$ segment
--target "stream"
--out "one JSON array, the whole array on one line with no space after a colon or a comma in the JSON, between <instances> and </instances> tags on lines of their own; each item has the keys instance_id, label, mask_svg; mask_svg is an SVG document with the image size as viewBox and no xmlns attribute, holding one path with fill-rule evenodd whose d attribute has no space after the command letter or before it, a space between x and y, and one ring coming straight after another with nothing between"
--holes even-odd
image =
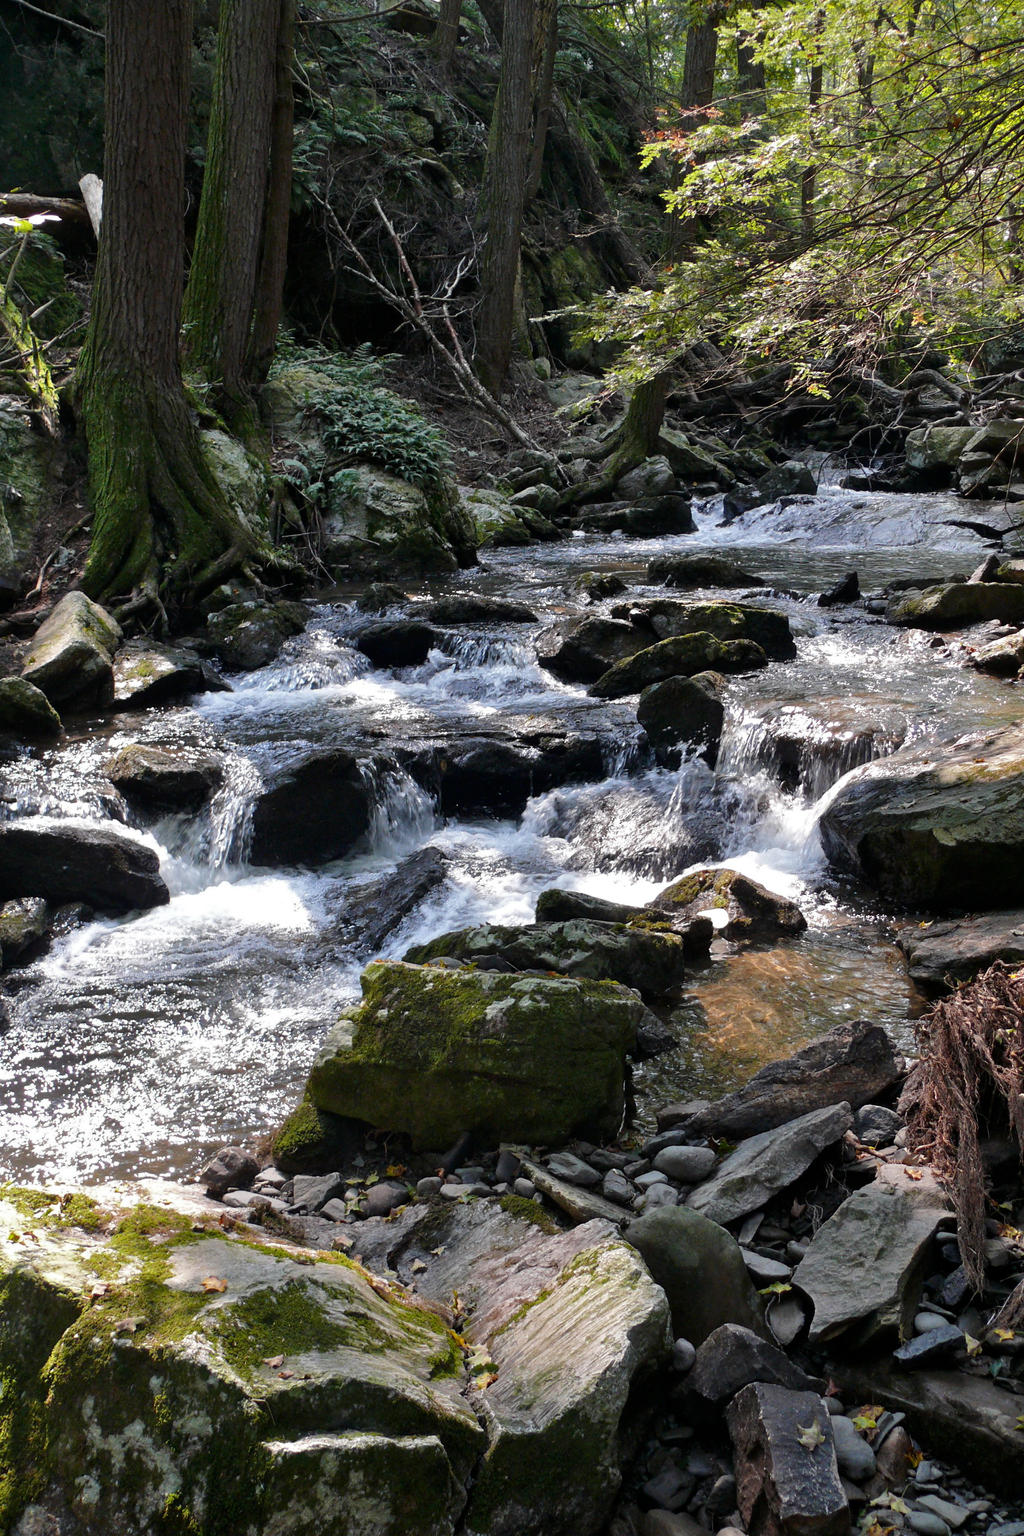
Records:
<instances>
[{"instance_id":1,"label":"stream","mask_svg":"<svg viewBox=\"0 0 1024 1536\"><path fill-rule=\"evenodd\" d=\"M450 631L421 667L375 671L350 642L367 619L343 592L311 604L309 624L270 667L230 679L234 691L201 696L189 705L117 716L52 750L22 754L5 768L6 809L99 820L126 815L101 770L115 751L135 740L214 747L228 755L226 781L204 813L127 824L159 851L171 904L125 918L95 921L64 936L38 961L7 978L12 1026L0 1039L0 1175L25 1180L87 1181L136 1175L187 1176L220 1144L259 1137L293 1108L316 1050L339 1009L358 997L360 969L373 957L349 917L358 891L428 845L446 855L445 875L386 940L390 956L448 930L486 922L531 922L538 892L555 884L628 902L644 902L689 867L721 861L799 902L811 925L803 938L770 949L714 953L671 1016L680 1045L635 1071L638 1126L665 1100L721 1092L840 1020L866 1016L882 1021L908 1046L915 1004L887 915L826 869L815 828L823 802L845 772L912 739L954 737L974 725L1017 718L1017 692L941 654L928 634L894 630L860 607L819 609L816 594L854 566L866 594L892 580L970 571L991 547L963 523L980 512L952 495L873 495L828 488L781 511L764 509L723 527L720 498L698 510L698 533L661 541L577 536L563 543L482 554L479 568L430 585L431 590L499 595L530 604L540 623ZM729 680L725 734L715 772L697 760L657 767L635 720L636 699L603 704L540 668L532 645L539 627L582 610L571 580L585 569L619 573L636 597L666 593L645 585L646 562L665 552L724 552L770 583L767 590L671 594L762 602L787 612L797 641L798 659ZM374 820L359 853L317 870L251 868L244 860L253 796L267 771L311 749L341 746L374 759ZM535 794L517 817L445 816L390 749L484 734L515 739L544 726L598 737L604 777Z\"/></svg>"}]
</instances>

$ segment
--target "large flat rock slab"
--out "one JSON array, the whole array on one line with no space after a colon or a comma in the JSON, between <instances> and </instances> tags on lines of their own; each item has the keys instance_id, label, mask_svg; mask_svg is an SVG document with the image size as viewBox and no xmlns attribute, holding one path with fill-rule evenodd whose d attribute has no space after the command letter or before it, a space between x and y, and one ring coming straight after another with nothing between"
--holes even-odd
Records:
<instances>
[{"instance_id":1,"label":"large flat rock slab","mask_svg":"<svg viewBox=\"0 0 1024 1536\"><path fill-rule=\"evenodd\" d=\"M952 745L916 744L859 769L842 781L819 822L824 849L833 864L852 870L889 902L938 912L983 911L1024 906L1024 726L1016 725L995 731L970 735Z\"/></svg>"},{"instance_id":2,"label":"large flat rock slab","mask_svg":"<svg viewBox=\"0 0 1024 1536\"><path fill-rule=\"evenodd\" d=\"M879 1335L909 1336L930 1244L940 1225L950 1217L949 1204L932 1175L901 1164L881 1168L873 1182L851 1195L819 1229L791 1281L810 1298L814 1309L808 1339L819 1344L842 1335L862 1343Z\"/></svg>"},{"instance_id":3,"label":"large flat rock slab","mask_svg":"<svg viewBox=\"0 0 1024 1536\"><path fill-rule=\"evenodd\" d=\"M849 1104L845 1103L813 1111L781 1126L744 1140L719 1166L709 1179L688 1196L689 1207L723 1225L748 1215L764 1206L773 1196L790 1185L806 1171L820 1154L839 1140L853 1125L853 1116Z\"/></svg>"},{"instance_id":4,"label":"large flat rock slab","mask_svg":"<svg viewBox=\"0 0 1024 1536\"><path fill-rule=\"evenodd\" d=\"M897 937L897 946L905 953L910 979L929 995L941 994L974 977L998 960L1016 966L1024 961L1024 908L905 928Z\"/></svg>"}]
</instances>

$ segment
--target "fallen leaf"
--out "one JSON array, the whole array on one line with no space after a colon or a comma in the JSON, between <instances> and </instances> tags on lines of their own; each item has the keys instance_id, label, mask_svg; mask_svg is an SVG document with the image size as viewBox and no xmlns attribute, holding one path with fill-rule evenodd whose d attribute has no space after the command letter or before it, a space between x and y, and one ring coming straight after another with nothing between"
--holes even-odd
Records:
<instances>
[{"instance_id":1,"label":"fallen leaf","mask_svg":"<svg viewBox=\"0 0 1024 1536\"><path fill-rule=\"evenodd\" d=\"M422 1260L417 1259L410 1266L412 1274L417 1274L421 1273L427 1269L426 1263Z\"/></svg>"},{"instance_id":2,"label":"fallen leaf","mask_svg":"<svg viewBox=\"0 0 1024 1536\"><path fill-rule=\"evenodd\" d=\"M494 1372L484 1374L475 1378L475 1383L480 1389L485 1389L494 1383L498 1378L498 1374L495 1370Z\"/></svg>"},{"instance_id":3,"label":"fallen leaf","mask_svg":"<svg viewBox=\"0 0 1024 1536\"><path fill-rule=\"evenodd\" d=\"M145 1319L141 1317L126 1317L114 1323L112 1331L116 1334L134 1334L144 1324Z\"/></svg>"},{"instance_id":4,"label":"fallen leaf","mask_svg":"<svg viewBox=\"0 0 1024 1536\"><path fill-rule=\"evenodd\" d=\"M1019 1415L1016 1420L1015 1427L1018 1431L1024 1431L1024 1415Z\"/></svg>"},{"instance_id":5,"label":"fallen leaf","mask_svg":"<svg viewBox=\"0 0 1024 1536\"><path fill-rule=\"evenodd\" d=\"M799 1443L812 1452L820 1445L825 1443L826 1438L819 1423L816 1421L807 1427L798 1426L799 1432L797 1438Z\"/></svg>"},{"instance_id":6,"label":"fallen leaf","mask_svg":"<svg viewBox=\"0 0 1024 1536\"><path fill-rule=\"evenodd\" d=\"M973 1358L980 1354L982 1350L982 1345L980 1340L966 1333L964 1337L967 1354L969 1358Z\"/></svg>"},{"instance_id":7,"label":"fallen leaf","mask_svg":"<svg viewBox=\"0 0 1024 1536\"><path fill-rule=\"evenodd\" d=\"M203 1291L209 1293L224 1293L227 1289L227 1281L222 1278L214 1276L207 1276L201 1282Z\"/></svg>"},{"instance_id":8,"label":"fallen leaf","mask_svg":"<svg viewBox=\"0 0 1024 1536\"><path fill-rule=\"evenodd\" d=\"M1000 1328L993 1329L994 1337L1001 1342L1012 1342L1016 1336L1014 1329Z\"/></svg>"},{"instance_id":9,"label":"fallen leaf","mask_svg":"<svg viewBox=\"0 0 1024 1536\"><path fill-rule=\"evenodd\" d=\"M916 1181L921 1181L923 1178L923 1170L907 1166L904 1171L906 1176L910 1179Z\"/></svg>"},{"instance_id":10,"label":"fallen leaf","mask_svg":"<svg viewBox=\"0 0 1024 1536\"><path fill-rule=\"evenodd\" d=\"M295 1373L290 1370L282 1370L278 1372L278 1377L285 1380L292 1379Z\"/></svg>"},{"instance_id":11,"label":"fallen leaf","mask_svg":"<svg viewBox=\"0 0 1024 1536\"><path fill-rule=\"evenodd\" d=\"M263 1362L269 1367L273 1369L277 1369L282 1366L285 1358L283 1354L265 1358Z\"/></svg>"}]
</instances>

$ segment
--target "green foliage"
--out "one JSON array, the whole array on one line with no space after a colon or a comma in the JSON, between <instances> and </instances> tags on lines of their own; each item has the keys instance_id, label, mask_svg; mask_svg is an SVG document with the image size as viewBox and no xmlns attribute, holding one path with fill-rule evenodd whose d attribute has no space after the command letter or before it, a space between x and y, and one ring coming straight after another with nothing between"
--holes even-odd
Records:
<instances>
[{"instance_id":1,"label":"green foliage","mask_svg":"<svg viewBox=\"0 0 1024 1536\"><path fill-rule=\"evenodd\" d=\"M298 370L304 380L303 401L319 442L286 463L285 470L298 490L310 501L318 502L330 496L343 496L356 485L350 466L360 462L372 463L430 494L442 489L448 464L448 450L443 434L428 423L416 408L384 385L384 360L375 358L365 346L349 354L333 354L324 349L288 347L280 351L271 377L283 377Z\"/></svg>"}]
</instances>

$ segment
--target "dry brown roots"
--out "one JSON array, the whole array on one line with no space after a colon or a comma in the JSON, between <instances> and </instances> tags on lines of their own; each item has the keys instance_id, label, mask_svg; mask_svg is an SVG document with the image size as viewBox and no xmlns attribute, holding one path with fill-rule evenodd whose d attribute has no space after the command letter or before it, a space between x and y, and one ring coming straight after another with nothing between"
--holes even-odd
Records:
<instances>
[{"instance_id":1,"label":"dry brown roots","mask_svg":"<svg viewBox=\"0 0 1024 1536\"><path fill-rule=\"evenodd\" d=\"M956 1214L961 1257L969 1278L979 1292L983 1287L986 1205L989 1193L982 1155L982 1141L1010 1136L1024 1154L1024 971L1012 971L999 962L972 982L938 1003L917 1025L922 1061L909 1079L902 1104L914 1149L926 1154L949 1192ZM1004 1306L1024 1314L1024 1286Z\"/></svg>"}]
</instances>

